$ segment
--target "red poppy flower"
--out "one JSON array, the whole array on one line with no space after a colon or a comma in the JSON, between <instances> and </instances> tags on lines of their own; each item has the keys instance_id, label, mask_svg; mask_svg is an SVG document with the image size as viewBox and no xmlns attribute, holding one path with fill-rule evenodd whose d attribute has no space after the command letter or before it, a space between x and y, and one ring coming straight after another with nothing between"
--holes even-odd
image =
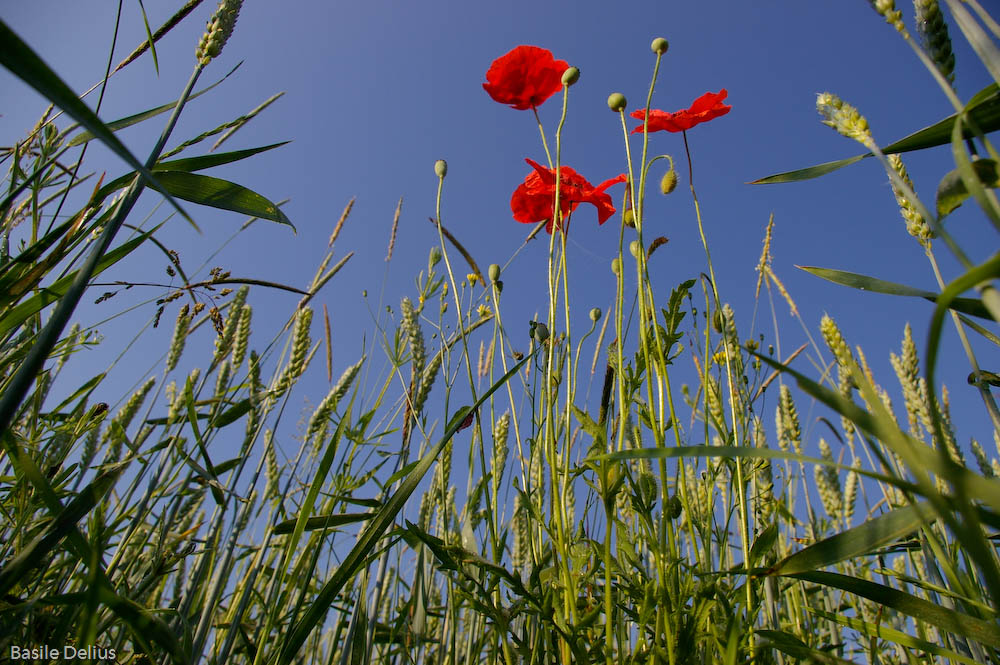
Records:
<instances>
[{"instance_id":1,"label":"red poppy flower","mask_svg":"<svg viewBox=\"0 0 1000 665\"><path fill-rule=\"evenodd\" d=\"M551 52L538 46L520 45L494 61L486 73L487 83L482 84L487 93L497 102L511 105L514 109L523 110L539 106L562 88L561 76L570 67L566 61L555 60Z\"/></svg>"},{"instance_id":2,"label":"red poppy flower","mask_svg":"<svg viewBox=\"0 0 1000 665\"><path fill-rule=\"evenodd\" d=\"M515 221L523 223L536 223L547 220L546 230L551 233L553 228L552 217L556 185L556 177L555 170L544 167L530 159L525 160L534 169L517 188L511 197L511 207ZM599 224L602 224L615 213L611 197L605 191L609 186L628 180L625 173L608 180L595 187L569 166L560 166L560 210L564 219L582 202L590 203L597 208Z\"/></svg>"},{"instance_id":3,"label":"red poppy flower","mask_svg":"<svg viewBox=\"0 0 1000 665\"><path fill-rule=\"evenodd\" d=\"M728 113L732 107L721 102L729 95L726 89L722 89L719 93L707 93L698 98L689 108L672 113L654 109L650 109L650 114L647 131L651 132L664 130L672 132L681 132L690 129L696 125L713 119ZM645 110L636 110L630 116L645 121ZM641 133L644 125L640 124L631 133Z\"/></svg>"}]
</instances>

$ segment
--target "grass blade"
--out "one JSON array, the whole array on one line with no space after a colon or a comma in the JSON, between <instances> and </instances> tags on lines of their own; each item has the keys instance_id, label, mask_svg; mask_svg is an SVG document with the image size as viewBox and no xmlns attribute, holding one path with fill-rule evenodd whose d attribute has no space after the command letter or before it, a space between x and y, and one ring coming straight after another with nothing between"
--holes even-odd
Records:
<instances>
[{"instance_id":1,"label":"grass blade","mask_svg":"<svg viewBox=\"0 0 1000 665\"><path fill-rule=\"evenodd\" d=\"M937 302L939 294L905 285L855 273L833 269L810 266L795 266L801 269L828 281L860 290L892 295L924 298L931 302ZM951 309L980 318L993 319L980 299L966 298L953 298L949 305Z\"/></svg>"}]
</instances>

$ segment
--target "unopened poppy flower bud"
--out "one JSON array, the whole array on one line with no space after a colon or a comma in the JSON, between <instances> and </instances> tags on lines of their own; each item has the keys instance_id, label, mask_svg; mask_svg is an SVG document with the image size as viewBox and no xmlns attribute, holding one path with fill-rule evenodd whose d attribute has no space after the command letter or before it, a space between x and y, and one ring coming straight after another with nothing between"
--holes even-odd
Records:
<instances>
[{"instance_id":1,"label":"unopened poppy flower bud","mask_svg":"<svg viewBox=\"0 0 1000 665\"><path fill-rule=\"evenodd\" d=\"M580 70L576 67L570 67L563 73L561 81L563 85L570 86L574 84L579 80L580 74Z\"/></svg>"},{"instance_id":2,"label":"unopened poppy flower bud","mask_svg":"<svg viewBox=\"0 0 1000 665\"><path fill-rule=\"evenodd\" d=\"M611 110L615 112L621 112L626 108L627 102L625 96L620 93L612 93L608 99L608 105Z\"/></svg>"},{"instance_id":3,"label":"unopened poppy flower bud","mask_svg":"<svg viewBox=\"0 0 1000 665\"><path fill-rule=\"evenodd\" d=\"M589 314L590 318L593 322L597 322L602 316L602 312L600 308L595 307L590 310Z\"/></svg>"},{"instance_id":4,"label":"unopened poppy flower bud","mask_svg":"<svg viewBox=\"0 0 1000 665\"><path fill-rule=\"evenodd\" d=\"M621 262L620 258L616 257L611 261L611 267L613 274L618 275L621 273Z\"/></svg>"},{"instance_id":5,"label":"unopened poppy flower bud","mask_svg":"<svg viewBox=\"0 0 1000 665\"><path fill-rule=\"evenodd\" d=\"M651 50L655 53L661 55L667 52L669 45L667 40L661 37L653 40L651 44Z\"/></svg>"},{"instance_id":6,"label":"unopened poppy flower bud","mask_svg":"<svg viewBox=\"0 0 1000 665\"><path fill-rule=\"evenodd\" d=\"M491 264L488 269L488 275L491 281L495 283L499 278L501 271L499 264Z\"/></svg>"},{"instance_id":7,"label":"unopened poppy flower bud","mask_svg":"<svg viewBox=\"0 0 1000 665\"><path fill-rule=\"evenodd\" d=\"M633 209L630 208L625 210L623 214L623 221L625 225L631 228L635 228L635 218Z\"/></svg>"},{"instance_id":8,"label":"unopened poppy flower bud","mask_svg":"<svg viewBox=\"0 0 1000 665\"><path fill-rule=\"evenodd\" d=\"M434 169L435 173L439 178L443 178L446 176L448 168L447 165L447 161L439 159L435 162Z\"/></svg>"},{"instance_id":9,"label":"unopened poppy flower bud","mask_svg":"<svg viewBox=\"0 0 1000 665\"><path fill-rule=\"evenodd\" d=\"M660 187L661 191L664 195L668 195L676 188L678 181L677 172L672 168L666 172L661 180Z\"/></svg>"},{"instance_id":10,"label":"unopened poppy flower bud","mask_svg":"<svg viewBox=\"0 0 1000 665\"><path fill-rule=\"evenodd\" d=\"M629 250L633 257L638 258L641 252L641 245L638 240L633 240L629 246Z\"/></svg>"},{"instance_id":11,"label":"unopened poppy flower bud","mask_svg":"<svg viewBox=\"0 0 1000 665\"><path fill-rule=\"evenodd\" d=\"M543 343L548 339L549 335L549 331L546 324L540 322L536 322L533 328L533 336L538 342Z\"/></svg>"}]
</instances>

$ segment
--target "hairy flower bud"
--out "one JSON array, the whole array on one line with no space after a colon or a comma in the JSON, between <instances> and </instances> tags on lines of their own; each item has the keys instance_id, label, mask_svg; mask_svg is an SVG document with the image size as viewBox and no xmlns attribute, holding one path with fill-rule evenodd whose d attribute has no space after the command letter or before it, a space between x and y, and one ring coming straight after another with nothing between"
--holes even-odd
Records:
<instances>
[{"instance_id":1,"label":"hairy flower bud","mask_svg":"<svg viewBox=\"0 0 1000 665\"><path fill-rule=\"evenodd\" d=\"M651 50L655 53L659 55L666 53L669 47L669 44L667 40L661 37L660 37L653 40L651 44Z\"/></svg>"},{"instance_id":2,"label":"hairy flower bud","mask_svg":"<svg viewBox=\"0 0 1000 665\"><path fill-rule=\"evenodd\" d=\"M608 98L608 105L610 109L615 112L621 112L626 108L627 102L625 96L620 93L613 93Z\"/></svg>"},{"instance_id":3,"label":"hairy flower bud","mask_svg":"<svg viewBox=\"0 0 1000 665\"><path fill-rule=\"evenodd\" d=\"M447 166L447 161L440 159L435 162L434 167L434 171L436 175L440 178L444 178L447 174L448 167Z\"/></svg>"},{"instance_id":4,"label":"hairy flower bud","mask_svg":"<svg viewBox=\"0 0 1000 665\"><path fill-rule=\"evenodd\" d=\"M488 275L491 281L491 282L495 282L499 279L501 272L501 267L497 264L491 264L488 269Z\"/></svg>"},{"instance_id":5,"label":"hairy flower bud","mask_svg":"<svg viewBox=\"0 0 1000 665\"><path fill-rule=\"evenodd\" d=\"M660 184L660 189L663 195L668 195L676 188L678 181L678 177L676 171L672 168L666 172L662 178Z\"/></svg>"},{"instance_id":6,"label":"hairy flower bud","mask_svg":"<svg viewBox=\"0 0 1000 665\"><path fill-rule=\"evenodd\" d=\"M597 322L602 316L602 312L600 308L595 307L590 310L589 314L590 318L593 322Z\"/></svg>"},{"instance_id":7,"label":"hairy flower bud","mask_svg":"<svg viewBox=\"0 0 1000 665\"><path fill-rule=\"evenodd\" d=\"M576 67L570 66L563 74L561 79L563 86L570 86L574 84L579 80L580 74L580 70Z\"/></svg>"}]
</instances>

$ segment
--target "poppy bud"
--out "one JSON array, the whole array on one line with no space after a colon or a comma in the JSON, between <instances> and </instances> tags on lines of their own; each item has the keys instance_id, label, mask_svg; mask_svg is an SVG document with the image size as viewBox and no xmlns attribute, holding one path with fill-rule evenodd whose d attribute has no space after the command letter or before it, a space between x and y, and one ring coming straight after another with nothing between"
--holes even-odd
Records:
<instances>
[{"instance_id":1,"label":"poppy bud","mask_svg":"<svg viewBox=\"0 0 1000 665\"><path fill-rule=\"evenodd\" d=\"M561 81L564 86L570 86L574 84L579 80L580 74L580 70L576 67L570 67L563 73Z\"/></svg>"},{"instance_id":2,"label":"poppy bud","mask_svg":"<svg viewBox=\"0 0 1000 665\"><path fill-rule=\"evenodd\" d=\"M595 307L590 310L589 314L590 318L593 322L597 322L602 316L602 312L600 308Z\"/></svg>"},{"instance_id":3,"label":"poppy bud","mask_svg":"<svg viewBox=\"0 0 1000 665\"><path fill-rule=\"evenodd\" d=\"M440 178L444 178L447 173L447 161L439 159L435 162L434 169L436 175Z\"/></svg>"},{"instance_id":4,"label":"poppy bud","mask_svg":"<svg viewBox=\"0 0 1000 665\"><path fill-rule=\"evenodd\" d=\"M715 331L719 333L723 332L724 326L724 317L723 313L721 309L718 309L714 312L712 324Z\"/></svg>"},{"instance_id":5,"label":"poppy bud","mask_svg":"<svg viewBox=\"0 0 1000 665\"><path fill-rule=\"evenodd\" d=\"M655 53L661 55L667 52L669 45L667 40L661 37L653 40L651 44L651 50Z\"/></svg>"},{"instance_id":6,"label":"poppy bud","mask_svg":"<svg viewBox=\"0 0 1000 665\"><path fill-rule=\"evenodd\" d=\"M625 96L620 93L612 93L608 99L608 105L611 110L615 112L621 112L626 108L627 102Z\"/></svg>"},{"instance_id":7,"label":"poppy bud","mask_svg":"<svg viewBox=\"0 0 1000 665\"><path fill-rule=\"evenodd\" d=\"M491 264L488 269L488 275L491 281L495 283L499 278L501 271L499 264Z\"/></svg>"},{"instance_id":8,"label":"poppy bud","mask_svg":"<svg viewBox=\"0 0 1000 665\"><path fill-rule=\"evenodd\" d=\"M641 245L638 240L633 240L629 246L629 250L633 257L638 258L641 252Z\"/></svg>"},{"instance_id":9,"label":"poppy bud","mask_svg":"<svg viewBox=\"0 0 1000 665\"><path fill-rule=\"evenodd\" d=\"M678 181L677 172L672 168L666 172L661 180L660 186L661 192L665 195L670 194L676 187Z\"/></svg>"},{"instance_id":10,"label":"poppy bud","mask_svg":"<svg viewBox=\"0 0 1000 665\"><path fill-rule=\"evenodd\" d=\"M635 218L633 209L629 208L624 211L623 216L623 221L625 225L631 228L635 228Z\"/></svg>"},{"instance_id":11,"label":"poppy bud","mask_svg":"<svg viewBox=\"0 0 1000 665\"><path fill-rule=\"evenodd\" d=\"M620 258L616 257L611 261L611 268L614 275L620 275L621 271L621 262Z\"/></svg>"}]
</instances>

